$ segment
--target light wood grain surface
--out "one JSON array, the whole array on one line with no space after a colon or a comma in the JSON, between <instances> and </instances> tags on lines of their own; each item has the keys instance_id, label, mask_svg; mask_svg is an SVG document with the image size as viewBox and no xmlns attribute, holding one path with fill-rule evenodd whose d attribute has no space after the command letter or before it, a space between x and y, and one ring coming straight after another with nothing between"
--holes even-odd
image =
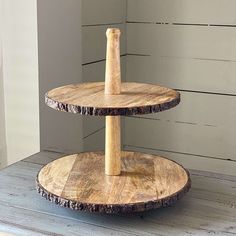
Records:
<instances>
[{"instance_id":1,"label":"light wood grain surface","mask_svg":"<svg viewBox=\"0 0 236 236\"><path fill-rule=\"evenodd\" d=\"M148 236L152 235L165 236L204 236L208 235L230 236L236 234L235 222L236 220L236 177L199 171L191 171L192 186L191 190L183 199L173 206L140 214L124 215L112 215L80 213L72 210L59 207L45 200L38 195L35 190L35 177L43 165L66 154L53 153L51 152L43 152L32 156L5 169L0 171L0 231L10 233L19 236L43 236L47 235L52 236L80 236L84 235L93 236L106 236L110 235L129 236Z\"/></svg>"},{"instance_id":2,"label":"light wood grain surface","mask_svg":"<svg viewBox=\"0 0 236 236\"><path fill-rule=\"evenodd\" d=\"M106 116L105 137L105 173L108 175L120 175L121 169L121 120L120 116Z\"/></svg>"},{"instance_id":3,"label":"light wood grain surface","mask_svg":"<svg viewBox=\"0 0 236 236\"><path fill-rule=\"evenodd\" d=\"M106 63L105 82L105 86L104 90L105 95L119 95L121 92L121 75L120 52L120 37L121 33L118 28L109 28L106 32L107 40ZM105 147L105 173L108 175L120 175L121 169L121 123L120 116L106 116L106 124Z\"/></svg>"},{"instance_id":4,"label":"light wood grain surface","mask_svg":"<svg viewBox=\"0 0 236 236\"><path fill-rule=\"evenodd\" d=\"M117 28L108 28L106 32L107 40L106 61L105 83L105 91L104 91L106 95L117 95L121 93L121 74L120 53L120 37L121 33L119 29Z\"/></svg>"},{"instance_id":5,"label":"light wood grain surface","mask_svg":"<svg viewBox=\"0 0 236 236\"><path fill-rule=\"evenodd\" d=\"M182 197L184 193L188 191L190 187L190 181L188 172L182 167L176 163L167 159L153 155L140 153L128 152L123 152L121 160L122 164L120 176L107 176L104 172L104 167L105 161L103 152L88 152L64 157L45 166L39 173L37 178L38 190L41 195L47 199L59 205L77 210L96 212L114 213L143 211L170 205Z\"/></svg>"},{"instance_id":6,"label":"light wood grain surface","mask_svg":"<svg viewBox=\"0 0 236 236\"><path fill-rule=\"evenodd\" d=\"M57 110L88 115L127 115L142 114L158 112L169 109L177 105L180 101L180 94L174 90L156 85L137 83L130 83L126 82L121 84L121 94L117 95L104 95L104 82L95 82L93 83L86 83L74 85L69 85L54 89L48 92L45 96L45 101L47 105Z\"/></svg>"}]
</instances>

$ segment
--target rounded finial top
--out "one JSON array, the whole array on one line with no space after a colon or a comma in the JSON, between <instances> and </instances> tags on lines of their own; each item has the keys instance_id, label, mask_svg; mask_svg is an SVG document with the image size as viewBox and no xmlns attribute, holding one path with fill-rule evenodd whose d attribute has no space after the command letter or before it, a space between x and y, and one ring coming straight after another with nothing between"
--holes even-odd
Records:
<instances>
[{"instance_id":1,"label":"rounded finial top","mask_svg":"<svg viewBox=\"0 0 236 236\"><path fill-rule=\"evenodd\" d=\"M108 28L106 32L107 37L112 35L114 36L118 35L116 36L120 36L121 33L119 28Z\"/></svg>"}]
</instances>

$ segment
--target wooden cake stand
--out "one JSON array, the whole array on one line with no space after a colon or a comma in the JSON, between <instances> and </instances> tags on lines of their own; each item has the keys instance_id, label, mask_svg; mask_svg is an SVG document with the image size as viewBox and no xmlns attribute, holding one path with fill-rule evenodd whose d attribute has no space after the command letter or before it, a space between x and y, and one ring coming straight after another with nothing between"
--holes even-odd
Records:
<instances>
[{"instance_id":1,"label":"wooden cake stand","mask_svg":"<svg viewBox=\"0 0 236 236\"><path fill-rule=\"evenodd\" d=\"M119 29L107 29L107 49L106 72L105 82L87 83L66 86L54 89L48 92L45 97L46 104L56 110L87 115L102 116L106 116L106 125L105 152L88 152L71 155L63 157L48 164L41 169L36 179L38 191L45 198L61 206L77 210L93 212L116 213L138 212L170 205L182 197L184 193L190 189L191 183L188 171L178 164L165 158L149 154L125 151L121 151L120 116L152 113L159 112L169 109L177 105L180 101L180 94L174 90L156 85L137 83L121 83L120 70L120 33Z\"/></svg>"}]
</instances>

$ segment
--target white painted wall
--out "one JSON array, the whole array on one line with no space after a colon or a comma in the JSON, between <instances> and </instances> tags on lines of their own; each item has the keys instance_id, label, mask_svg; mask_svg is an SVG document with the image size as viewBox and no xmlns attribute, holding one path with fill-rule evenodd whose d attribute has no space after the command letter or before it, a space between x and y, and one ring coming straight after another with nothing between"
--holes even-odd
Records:
<instances>
[{"instance_id":1,"label":"white painted wall","mask_svg":"<svg viewBox=\"0 0 236 236\"><path fill-rule=\"evenodd\" d=\"M236 152L234 146L235 139L234 135L236 130L234 109L236 102L236 66L235 62L236 56L236 49L235 16L234 11L236 4L234 0L136 0L116 1L100 0L98 5L96 0L82 0L83 34L83 81L102 81L104 78L105 64L104 60L106 39L104 33L106 28L110 26L125 29L125 39L122 45L124 57L122 57L124 72L122 80L153 83L173 88L179 90L182 96L181 104L172 110L157 114L131 117L126 118L123 127L123 144L125 149L159 154L177 161L189 168L236 175ZM84 128L86 135L84 144L85 150L104 149L104 123L102 119L85 117Z\"/></svg>"},{"instance_id":2,"label":"white painted wall","mask_svg":"<svg viewBox=\"0 0 236 236\"><path fill-rule=\"evenodd\" d=\"M2 17L3 9L3 5L1 0L0 2L0 105L1 103L0 110L0 168L5 166L7 163L6 143L5 126L5 117L4 100L3 81L3 70L2 51L2 39L3 15Z\"/></svg>"},{"instance_id":3,"label":"white painted wall","mask_svg":"<svg viewBox=\"0 0 236 236\"><path fill-rule=\"evenodd\" d=\"M39 151L39 113L38 70L37 25L37 21L36 0L2 0L3 7L1 10L3 22L3 80L5 103L5 117L8 165Z\"/></svg>"},{"instance_id":4,"label":"white painted wall","mask_svg":"<svg viewBox=\"0 0 236 236\"><path fill-rule=\"evenodd\" d=\"M105 63L106 37L105 32L107 27L118 27L122 28L122 47L121 54L126 54L126 0L103 0L98 2L97 0L38 0L38 19L39 65L40 124L41 136L41 150L47 150L71 153L89 150L104 149L104 135L100 135L99 139L93 138L96 133L100 134L104 128L104 119L100 117L82 116L68 113L58 112L46 106L44 102L44 94L49 90L56 87L72 83L99 81L104 81L105 77ZM124 77L125 60L124 56L122 60L123 68L123 75Z\"/></svg>"},{"instance_id":5,"label":"white painted wall","mask_svg":"<svg viewBox=\"0 0 236 236\"><path fill-rule=\"evenodd\" d=\"M44 100L45 93L53 88L72 83L80 83L82 80L82 69L81 20L81 0L37 0L38 20L38 37L39 59L39 87L40 109L40 134L41 150L47 150L70 153L74 153L83 151L83 131L82 116L68 113L58 112L46 106Z\"/></svg>"},{"instance_id":6,"label":"white painted wall","mask_svg":"<svg viewBox=\"0 0 236 236\"><path fill-rule=\"evenodd\" d=\"M173 159L190 168L236 175L236 151L234 147L236 126L235 120L236 88L236 66L235 62L236 56L236 48L235 13L236 1L230 0L127 0L127 72L126 77L128 81L133 81L153 83L174 88L180 91L182 98L180 105L173 109L159 114L132 117L126 118L125 127L125 148L128 149L159 154Z\"/></svg>"},{"instance_id":7,"label":"white painted wall","mask_svg":"<svg viewBox=\"0 0 236 236\"><path fill-rule=\"evenodd\" d=\"M6 144L5 124L5 118L4 103L3 78L3 71L1 53L1 47L0 50L0 101L2 105L0 107L0 168L6 166L7 162Z\"/></svg>"}]
</instances>

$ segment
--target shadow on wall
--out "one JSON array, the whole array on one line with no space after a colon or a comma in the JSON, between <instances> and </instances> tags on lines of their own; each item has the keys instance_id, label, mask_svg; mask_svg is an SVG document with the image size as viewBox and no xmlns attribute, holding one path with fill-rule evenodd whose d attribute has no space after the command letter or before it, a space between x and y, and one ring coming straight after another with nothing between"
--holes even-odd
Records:
<instances>
[{"instance_id":1,"label":"shadow on wall","mask_svg":"<svg viewBox=\"0 0 236 236\"><path fill-rule=\"evenodd\" d=\"M2 168L6 166L7 164L7 157L6 144L5 127L5 121L4 108L4 103L3 88L3 75L2 58L2 51L0 47L0 104L3 104L3 105L0 106L0 168Z\"/></svg>"}]
</instances>

